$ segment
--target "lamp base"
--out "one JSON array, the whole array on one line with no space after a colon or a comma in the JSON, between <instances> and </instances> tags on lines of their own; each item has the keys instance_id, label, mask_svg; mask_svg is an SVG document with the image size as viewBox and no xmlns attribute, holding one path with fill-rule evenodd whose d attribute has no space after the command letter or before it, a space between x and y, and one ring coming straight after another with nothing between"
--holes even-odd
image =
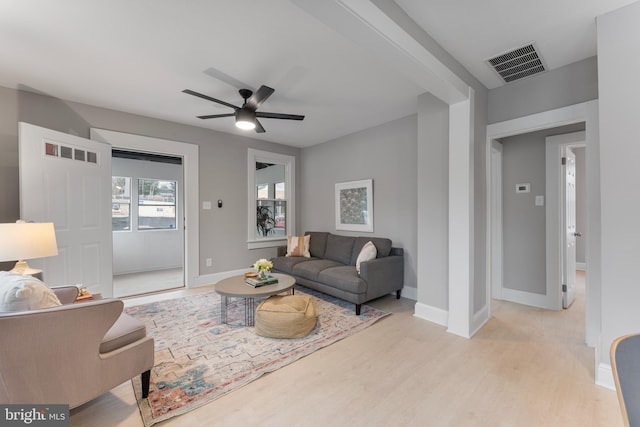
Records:
<instances>
[{"instance_id":1,"label":"lamp base","mask_svg":"<svg viewBox=\"0 0 640 427\"><path fill-rule=\"evenodd\" d=\"M37 274L42 272L42 270L40 269L36 269L32 268L28 265L26 261L22 260L21 260L17 262L12 270L10 270L11 273L15 273L23 275L32 275Z\"/></svg>"}]
</instances>

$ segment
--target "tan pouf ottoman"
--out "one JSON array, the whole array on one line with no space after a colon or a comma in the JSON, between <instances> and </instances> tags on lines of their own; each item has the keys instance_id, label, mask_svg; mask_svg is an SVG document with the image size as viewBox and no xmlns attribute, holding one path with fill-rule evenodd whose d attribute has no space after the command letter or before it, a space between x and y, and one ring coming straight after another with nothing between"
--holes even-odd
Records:
<instances>
[{"instance_id":1,"label":"tan pouf ottoman","mask_svg":"<svg viewBox=\"0 0 640 427\"><path fill-rule=\"evenodd\" d=\"M260 303L256 310L255 321L255 329L257 334L261 336L276 338L299 338L307 336L315 327L317 319L314 306L309 296L289 295L283 296L272 296Z\"/></svg>"}]
</instances>

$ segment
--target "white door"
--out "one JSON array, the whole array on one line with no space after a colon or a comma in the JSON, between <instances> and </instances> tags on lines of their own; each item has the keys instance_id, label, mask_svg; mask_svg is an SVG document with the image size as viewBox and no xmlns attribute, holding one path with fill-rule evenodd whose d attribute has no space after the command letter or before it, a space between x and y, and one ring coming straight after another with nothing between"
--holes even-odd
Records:
<instances>
[{"instance_id":1,"label":"white door","mask_svg":"<svg viewBox=\"0 0 640 427\"><path fill-rule=\"evenodd\" d=\"M567 308L572 304L575 295L574 292L576 277L576 189L576 172L575 155L571 148L566 147L564 155L563 176L564 185L563 186L563 200L565 205L563 219L564 246L563 255L563 308Z\"/></svg>"},{"instance_id":2,"label":"white door","mask_svg":"<svg viewBox=\"0 0 640 427\"><path fill-rule=\"evenodd\" d=\"M112 296L112 246L111 223L111 145L24 123L19 123L19 152L20 204L21 218L27 221L54 222L59 256L29 261L33 267L43 269L43 280L50 285L67 285L82 284L92 292L108 297Z\"/></svg>"}]
</instances>

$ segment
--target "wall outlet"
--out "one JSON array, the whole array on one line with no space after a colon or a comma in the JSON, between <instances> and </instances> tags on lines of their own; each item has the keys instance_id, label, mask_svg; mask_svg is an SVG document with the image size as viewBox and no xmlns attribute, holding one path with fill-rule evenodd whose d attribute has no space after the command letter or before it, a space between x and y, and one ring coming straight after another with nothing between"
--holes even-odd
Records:
<instances>
[{"instance_id":1,"label":"wall outlet","mask_svg":"<svg viewBox=\"0 0 640 427\"><path fill-rule=\"evenodd\" d=\"M207 267L211 267L212 265L212 260L211 258L207 258L206 261L206 265Z\"/></svg>"}]
</instances>

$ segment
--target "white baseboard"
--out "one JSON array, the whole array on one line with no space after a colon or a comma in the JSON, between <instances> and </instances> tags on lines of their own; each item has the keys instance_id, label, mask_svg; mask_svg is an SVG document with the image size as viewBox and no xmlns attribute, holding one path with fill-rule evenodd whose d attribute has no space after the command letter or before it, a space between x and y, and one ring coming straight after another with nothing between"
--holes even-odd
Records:
<instances>
[{"instance_id":1,"label":"white baseboard","mask_svg":"<svg viewBox=\"0 0 640 427\"><path fill-rule=\"evenodd\" d=\"M417 302L414 309L414 316L443 326L448 326L448 311L438 308L421 303Z\"/></svg>"},{"instance_id":2,"label":"white baseboard","mask_svg":"<svg viewBox=\"0 0 640 427\"><path fill-rule=\"evenodd\" d=\"M506 288L502 288L501 293L501 299L512 302L528 305L535 307L541 308L550 309L549 304L549 298L545 295L528 292Z\"/></svg>"},{"instance_id":3,"label":"white baseboard","mask_svg":"<svg viewBox=\"0 0 640 427\"><path fill-rule=\"evenodd\" d=\"M596 384L603 387L613 390L615 390L615 382L613 376L612 368L610 364L600 363L598 366L596 374Z\"/></svg>"},{"instance_id":4,"label":"white baseboard","mask_svg":"<svg viewBox=\"0 0 640 427\"><path fill-rule=\"evenodd\" d=\"M483 308L473 315L471 327L471 332L470 336L472 337L488 322L489 318L489 308L486 304Z\"/></svg>"},{"instance_id":5,"label":"white baseboard","mask_svg":"<svg viewBox=\"0 0 640 427\"><path fill-rule=\"evenodd\" d=\"M199 287L214 284L223 279L226 278L243 274L248 270L246 268L239 270L222 272L204 275L198 276L195 278L193 287Z\"/></svg>"}]
</instances>

